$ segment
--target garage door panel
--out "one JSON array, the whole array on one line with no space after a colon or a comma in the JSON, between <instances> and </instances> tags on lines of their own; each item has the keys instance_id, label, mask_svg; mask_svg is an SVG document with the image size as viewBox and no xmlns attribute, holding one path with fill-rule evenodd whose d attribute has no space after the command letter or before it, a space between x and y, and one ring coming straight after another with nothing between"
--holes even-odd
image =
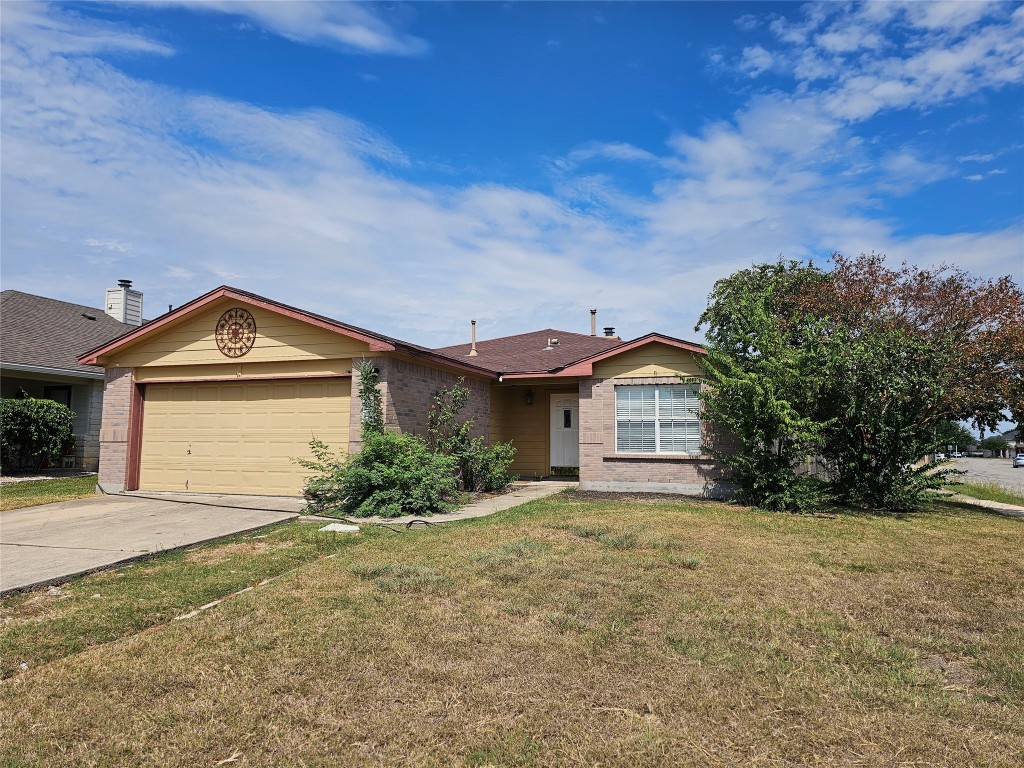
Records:
<instances>
[{"instance_id":1,"label":"garage door panel","mask_svg":"<svg viewBox=\"0 0 1024 768\"><path fill-rule=\"evenodd\" d=\"M340 379L188 384L151 384L146 386L140 483L143 490L185 490L197 492L298 495L307 471L295 464L293 459L310 457L308 442L315 437L340 450L347 448L350 395L350 382Z\"/></svg>"}]
</instances>

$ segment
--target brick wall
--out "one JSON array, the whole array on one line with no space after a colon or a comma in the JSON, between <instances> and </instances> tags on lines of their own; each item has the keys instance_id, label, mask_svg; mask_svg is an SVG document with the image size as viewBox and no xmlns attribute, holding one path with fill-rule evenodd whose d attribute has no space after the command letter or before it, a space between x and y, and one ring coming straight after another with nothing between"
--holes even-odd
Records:
<instances>
[{"instance_id":1,"label":"brick wall","mask_svg":"<svg viewBox=\"0 0 1024 768\"><path fill-rule=\"evenodd\" d=\"M75 454L77 466L90 471L98 471L100 447L100 436L103 401L104 382L91 381L75 388L73 392L73 409L76 413L76 438Z\"/></svg>"},{"instance_id":2,"label":"brick wall","mask_svg":"<svg viewBox=\"0 0 1024 768\"><path fill-rule=\"evenodd\" d=\"M99 441L99 471L98 482L102 490L109 493L117 493L123 491L126 483L130 409L133 384L132 379L132 368L108 368L105 373L102 416Z\"/></svg>"},{"instance_id":3,"label":"brick wall","mask_svg":"<svg viewBox=\"0 0 1024 768\"><path fill-rule=\"evenodd\" d=\"M379 357L371 361L379 371L379 385L382 395L386 428L400 432L427 436L427 417L434 394L439 390L455 383L460 374L397 358ZM471 435L488 437L490 429L490 386L488 381L467 376L464 383L470 392L470 400L460 415L461 419L474 421ZM358 394L359 382L358 372L353 366L352 395L349 451L355 454L361 447L361 421L362 405Z\"/></svg>"},{"instance_id":4,"label":"brick wall","mask_svg":"<svg viewBox=\"0 0 1024 768\"><path fill-rule=\"evenodd\" d=\"M587 490L654 491L695 494L712 497L728 496L731 489L725 479L725 468L718 462L708 457L655 456L627 457L615 455L615 411L614 388L616 384L677 384L680 380L675 377L648 377L641 379L605 379L596 377L579 379L580 407L580 488ZM705 444L716 436L706 433L703 438Z\"/></svg>"}]
</instances>

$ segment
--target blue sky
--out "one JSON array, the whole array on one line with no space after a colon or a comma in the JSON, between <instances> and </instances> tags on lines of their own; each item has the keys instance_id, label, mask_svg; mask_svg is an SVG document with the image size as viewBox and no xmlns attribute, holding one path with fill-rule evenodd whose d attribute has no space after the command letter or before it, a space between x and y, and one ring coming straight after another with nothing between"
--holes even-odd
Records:
<instances>
[{"instance_id":1,"label":"blue sky","mask_svg":"<svg viewBox=\"0 0 1024 768\"><path fill-rule=\"evenodd\" d=\"M484 338L550 326L587 333L591 306L625 338L655 330L699 341L693 327L715 280L752 263L782 257L826 259L831 252L885 252L893 262L952 263L980 276L1024 276L1024 10L1020 3L428 3L392 4L239 2L56 4L7 2L2 7L2 243L2 286L94 305L118 278L134 279L150 317L225 283L419 343L439 345L464 341L474 317Z\"/></svg>"}]
</instances>

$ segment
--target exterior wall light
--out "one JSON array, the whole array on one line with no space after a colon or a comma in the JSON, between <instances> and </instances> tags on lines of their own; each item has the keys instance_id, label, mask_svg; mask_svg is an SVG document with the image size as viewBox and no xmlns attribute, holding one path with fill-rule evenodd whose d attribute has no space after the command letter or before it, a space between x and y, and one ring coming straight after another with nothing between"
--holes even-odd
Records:
<instances>
[{"instance_id":1,"label":"exterior wall light","mask_svg":"<svg viewBox=\"0 0 1024 768\"><path fill-rule=\"evenodd\" d=\"M527 389L524 399L525 404L528 406L532 405L534 401L534 397L532 389Z\"/></svg>"}]
</instances>

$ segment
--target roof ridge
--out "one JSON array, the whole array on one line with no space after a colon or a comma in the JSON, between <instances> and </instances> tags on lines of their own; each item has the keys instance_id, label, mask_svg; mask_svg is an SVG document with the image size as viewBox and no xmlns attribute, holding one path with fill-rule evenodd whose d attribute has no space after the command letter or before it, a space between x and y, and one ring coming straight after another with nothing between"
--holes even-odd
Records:
<instances>
[{"instance_id":1,"label":"roof ridge","mask_svg":"<svg viewBox=\"0 0 1024 768\"><path fill-rule=\"evenodd\" d=\"M1 299L2 295L11 294L17 294L22 296L26 296L51 302L65 304L71 306L94 310L105 315L105 310L101 308L77 303L31 293L14 289L4 289L0 294ZM116 320L115 318L110 318Z\"/></svg>"}]
</instances>

